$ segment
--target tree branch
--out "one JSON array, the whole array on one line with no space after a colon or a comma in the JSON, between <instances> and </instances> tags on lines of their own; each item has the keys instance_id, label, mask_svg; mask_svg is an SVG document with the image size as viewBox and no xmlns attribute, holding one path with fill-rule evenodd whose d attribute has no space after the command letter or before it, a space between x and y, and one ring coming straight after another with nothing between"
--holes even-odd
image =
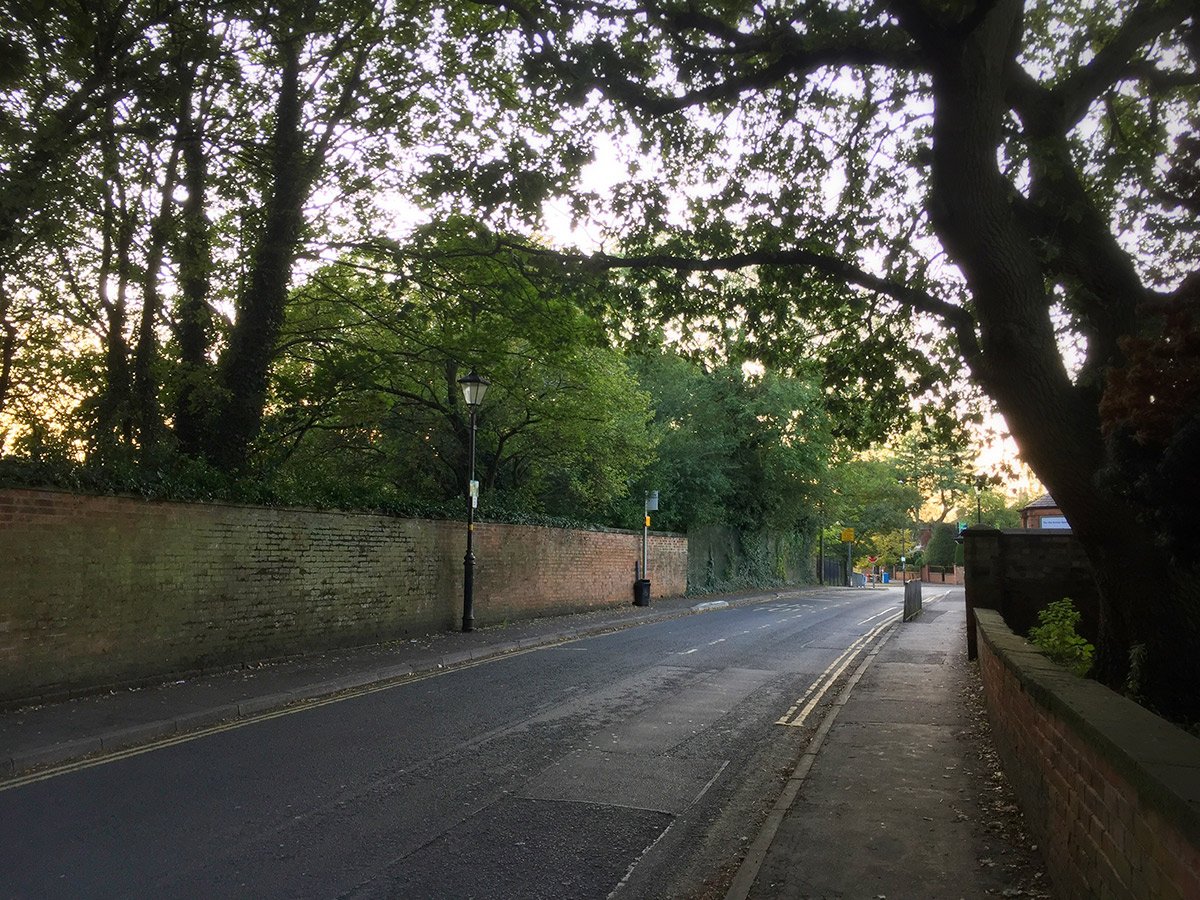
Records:
<instances>
[{"instance_id":1,"label":"tree branch","mask_svg":"<svg viewBox=\"0 0 1200 900\"><path fill-rule=\"evenodd\" d=\"M475 0L479 4L510 11L519 18L532 48L530 61L545 66L575 88L594 88L628 105L656 115L666 115L697 106L736 98L747 91L765 90L792 76L805 76L826 67L862 67L880 65L906 70L923 68L911 45L898 33L864 31L857 16L846 16L837 27L815 28L803 34L792 25L765 24L749 33L690 5L677 9L650 2L636 10L603 8L588 3L586 11L594 16L629 19L636 11L648 15L677 48L687 52L693 80L697 77L714 82L673 95L656 91L627 74L630 63L604 39L579 47L574 57L547 37L543 19L527 6L513 0ZM687 35L697 33L725 46L712 46L687 42Z\"/></svg>"},{"instance_id":2,"label":"tree branch","mask_svg":"<svg viewBox=\"0 0 1200 900\"><path fill-rule=\"evenodd\" d=\"M1041 120L1043 128L1052 126L1054 130L1065 133L1083 117L1091 104L1107 90L1126 78L1139 78L1163 87L1194 85L1197 77L1186 73L1164 72L1146 61L1136 59L1136 54L1150 42L1194 14L1194 0L1143 0L1127 17L1110 40L1089 63L1074 72L1054 88L1046 87L1018 66L1013 68L1014 79L1009 88L1009 97L1013 107L1028 125L1031 119Z\"/></svg>"},{"instance_id":3,"label":"tree branch","mask_svg":"<svg viewBox=\"0 0 1200 900\"><path fill-rule=\"evenodd\" d=\"M510 244L514 248L532 255L556 259L568 264L573 263L589 271L666 269L677 272L705 272L730 271L759 266L776 266L811 270L825 279L862 288L889 297L913 311L932 315L942 320L955 334L961 351L969 363L978 357L979 350L974 317L967 309L941 299L921 289L877 276L836 257L802 249L746 251L719 256L703 257L664 253L633 256L614 256L603 253L575 255L533 246Z\"/></svg>"}]
</instances>

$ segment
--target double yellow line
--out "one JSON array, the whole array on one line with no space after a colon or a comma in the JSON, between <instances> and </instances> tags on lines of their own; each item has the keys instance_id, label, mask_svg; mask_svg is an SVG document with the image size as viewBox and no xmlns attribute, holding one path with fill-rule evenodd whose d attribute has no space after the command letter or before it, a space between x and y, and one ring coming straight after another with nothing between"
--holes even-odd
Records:
<instances>
[{"instance_id":1,"label":"double yellow line","mask_svg":"<svg viewBox=\"0 0 1200 900\"><path fill-rule=\"evenodd\" d=\"M896 612L893 616L858 638L832 663L823 671L808 689L775 724L784 726L795 727L803 725L808 717L831 687L835 684L840 677L884 630L899 620L901 614Z\"/></svg>"},{"instance_id":2,"label":"double yellow line","mask_svg":"<svg viewBox=\"0 0 1200 900\"><path fill-rule=\"evenodd\" d=\"M299 699L292 705L246 716L190 731L155 739L147 743L111 751L101 751L95 755L54 765L35 771L0 780L0 792L164 749L213 735L254 725L268 720L305 712L329 705L434 678L453 672L476 667L499 659L530 653L572 642L578 638L512 651L430 671L401 676L356 688L350 688L325 696Z\"/></svg>"}]
</instances>

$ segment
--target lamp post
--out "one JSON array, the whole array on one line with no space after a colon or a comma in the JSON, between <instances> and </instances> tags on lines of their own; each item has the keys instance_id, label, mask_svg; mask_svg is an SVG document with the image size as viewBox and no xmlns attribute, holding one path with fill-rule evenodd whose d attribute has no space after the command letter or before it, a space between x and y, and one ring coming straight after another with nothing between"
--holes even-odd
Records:
<instances>
[{"instance_id":1,"label":"lamp post","mask_svg":"<svg viewBox=\"0 0 1200 900\"><path fill-rule=\"evenodd\" d=\"M986 482L986 477L983 475L977 475L975 482L975 489L977 504L977 525L981 525L981 498L982 490Z\"/></svg>"},{"instance_id":2,"label":"lamp post","mask_svg":"<svg viewBox=\"0 0 1200 900\"><path fill-rule=\"evenodd\" d=\"M469 411L469 436L468 440L469 478L467 488L467 527L466 550L464 558L464 590L462 632L473 632L473 582L475 557L473 551L474 511L478 501L479 489L475 473L476 416L490 382L483 378L472 368L468 375L458 379Z\"/></svg>"}]
</instances>

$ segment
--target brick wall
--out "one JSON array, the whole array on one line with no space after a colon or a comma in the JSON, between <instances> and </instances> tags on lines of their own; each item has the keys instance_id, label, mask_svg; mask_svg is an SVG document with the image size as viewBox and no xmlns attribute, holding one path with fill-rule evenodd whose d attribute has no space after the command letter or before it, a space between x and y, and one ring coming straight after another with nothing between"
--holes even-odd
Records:
<instances>
[{"instance_id":1,"label":"brick wall","mask_svg":"<svg viewBox=\"0 0 1200 900\"><path fill-rule=\"evenodd\" d=\"M1097 683L1071 676L1007 628L996 611L976 610L979 658L989 714L997 747L1046 863L1057 896L1068 900L1098 898L1144 898L1150 900L1200 898L1200 741Z\"/></svg>"},{"instance_id":2,"label":"brick wall","mask_svg":"<svg viewBox=\"0 0 1200 900\"><path fill-rule=\"evenodd\" d=\"M0 701L68 693L341 646L363 645L453 627L461 615L465 524L299 509L277 509L218 504L177 504L34 490L0 490ZM635 562L641 559L641 533L569 530L479 523L476 534L475 618L479 627L504 620L631 603ZM649 544L653 596L677 595L686 591L687 543L682 536L655 534Z\"/></svg>"},{"instance_id":3,"label":"brick wall","mask_svg":"<svg viewBox=\"0 0 1200 900\"><path fill-rule=\"evenodd\" d=\"M946 584L962 584L965 578L965 566L954 566L951 571L946 571L947 567L931 567L927 565L922 567L920 577L923 582Z\"/></svg>"},{"instance_id":4,"label":"brick wall","mask_svg":"<svg viewBox=\"0 0 1200 900\"><path fill-rule=\"evenodd\" d=\"M969 622L972 609L982 608L998 610L1009 628L1023 636L1038 623L1038 613L1050 603L1069 596L1081 614L1079 632L1095 644L1099 629L1099 597L1090 566L1082 547L1070 531L1000 530L985 526L971 526L963 532L965 565L964 583ZM968 628L968 656L975 659L975 632Z\"/></svg>"}]
</instances>

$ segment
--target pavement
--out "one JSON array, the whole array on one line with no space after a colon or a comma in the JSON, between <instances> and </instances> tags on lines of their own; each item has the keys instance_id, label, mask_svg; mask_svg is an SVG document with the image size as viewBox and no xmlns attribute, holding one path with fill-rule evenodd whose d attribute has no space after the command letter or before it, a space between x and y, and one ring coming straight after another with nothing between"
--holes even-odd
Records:
<instances>
[{"instance_id":1,"label":"pavement","mask_svg":"<svg viewBox=\"0 0 1200 900\"><path fill-rule=\"evenodd\" d=\"M988 745L966 699L979 677L965 657L965 611L960 588L929 604L915 621L892 626L842 684L733 881L727 897L923 897L1046 896L1017 886L1022 864L1030 871L1029 849L996 828L988 791L997 776L987 769ZM483 628L468 634L450 632L373 647L317 654L137 689L129 689L0 711L0 789L44 776L58 766L117 754L226 723L495 657L669 618L777 599L777 591L704 598L657 599L650 607L627 607ZM941 587L929 585L925 595L942 594Z\"/></svg>"},{"instance_id":2,"label":"pavement","mask_svg":"<svg viewBox=\"0 0 1200 900\"><path fill-rule=\"evenodd\" d=\"M926 584L923 593L932 599L914 621L896 624L850 676L807 747L733 881L726 900L787 897L920 898L1049 897L1040 859L1023 831L1021 815L997 760L985 717L977 666L966 659L963 589Z\"/></svg>"}]
</instances>

